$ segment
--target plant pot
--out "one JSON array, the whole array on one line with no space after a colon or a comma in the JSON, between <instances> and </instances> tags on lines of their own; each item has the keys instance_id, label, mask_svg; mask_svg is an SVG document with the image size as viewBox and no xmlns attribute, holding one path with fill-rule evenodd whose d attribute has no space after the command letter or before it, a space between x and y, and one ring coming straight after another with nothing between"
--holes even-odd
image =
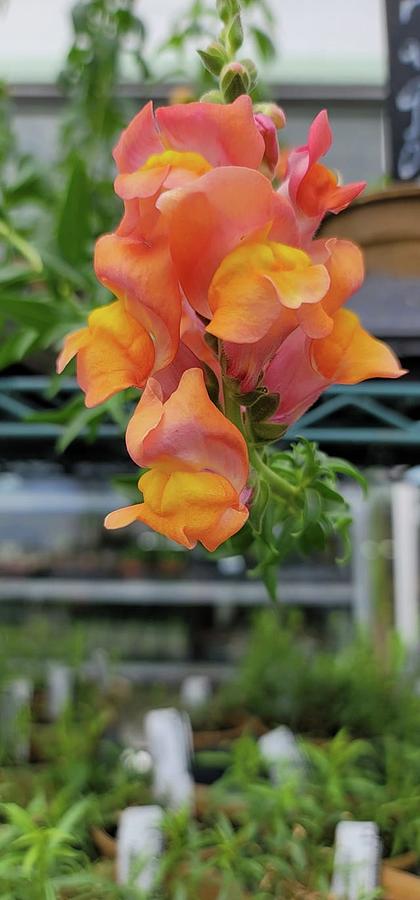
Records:
<instances>
[{"instance_id":1,"label":"plant pot","mask_svg":"<svg viewBox=\"0 0 420 900\"><path fill-rule=\"evenodd\" d=\"M207 750L227 749L233 741L238 739L245 733L258 737L266 733L268 729L259 717L249 716L245 716L238 724L233 726L215 730L202 730L193 732L194 751Z\"/></svg>"},{"instance_id":2,"label":"plant pot","mask_svg":"<svg viewBox=\"0 0 420 900\"><path fill-rule=\"evenodd\" d=\"M13 766L4 766L0 767L0 793L2 801L10 801L18 804L25 807L29 802L34 793L36 780L39 776L45 774L48 770L46 766L41 764L31 764L24 766L15 765Z\"/></svg>"},{"instance_id":3,"label":"plant pot","mask_svg":"<svg viewBox=\"0 0 420 900\"><path fill-rule=\"evenodd\" d=\"M340 213L338 218L333 215L326 218L321 227L319 235L321 238L336 237L352 240L361 245L364 253L368 273L378 272L392 276L408 278L417 278L420 274L419 242L420 238L420 189L418 185L408 184L392 186L385 190L368 194Z\"/></svg>"},{"instance_id":4,"label":"plant pot","mask_svg":"<svg viewBox=\"0 0 420 900\"><path fill-rule=\"evenodd\" d=\"M221 803L213 794L206 785L196 785L195 790L195 814L198 819L204 819L208 816L215 813L222 813L228 818L234 821L239 818L246 808L243 800L238 796L233 795L226 797Z\"/></svg>"},{"instance_id":5,"label":"plant pot","mask_svg":"<svg viewBox=\"0 0 420 900\"><path fill-rule=\"evenodd\" d=\"M117 852L117 844L116 837L112 835L103 828L92 826L90 831L93 842L98 852L103 859L112 860L116 858Z\"/></svg>"},{"instance_id":6,"label":"plant pot","mask_svg":"<svg viewBox=\"0 0 420 900\"><path fill-rule=\"evenodd\" d=\"M393 859L385 860L382 867L381 883L385 890L387 900L420 900L420 877L406 870L415 866L418 862L418 855L413 852L409 852Z\"/></svg>"}]
</instances>

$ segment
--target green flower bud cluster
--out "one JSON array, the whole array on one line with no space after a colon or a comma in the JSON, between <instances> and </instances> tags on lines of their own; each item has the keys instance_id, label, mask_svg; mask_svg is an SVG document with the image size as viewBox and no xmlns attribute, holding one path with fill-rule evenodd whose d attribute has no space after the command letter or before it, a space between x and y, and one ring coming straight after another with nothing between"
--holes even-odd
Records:
<instances>
[{"instance_id":1,"label":"green flower bud cluster","mask_svg":"<svg viewBox=\"0 0 420 900\"><path fill-rule=\"evenodd\" d=\"M219 88L205 94L201 99L208 102L230 103L243 94L250 94L256 86L258 75L254 62L250 59L236 60L236 53L240 50L244 39L239 0L217 0L217 8L219 16L223 24L218 40L214 41L204 50L198 51L204 67L218 80Z\"/></svg>"}]
</instances>

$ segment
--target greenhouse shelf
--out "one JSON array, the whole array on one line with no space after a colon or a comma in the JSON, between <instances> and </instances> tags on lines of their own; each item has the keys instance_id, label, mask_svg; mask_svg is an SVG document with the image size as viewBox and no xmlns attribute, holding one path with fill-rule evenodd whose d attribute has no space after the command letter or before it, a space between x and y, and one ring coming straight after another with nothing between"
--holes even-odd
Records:
<instances>
[{"instance_id":1,"label":"greenhouse shelf","mask_svg":"<svg viewBox=\"0 0 420 900\"><path fill-rule=\"evenodd\" d=\"M197 661L167 661L157 660L155 661L144 661L118 662L113 666L112 673L128 679L132 683L161 682L169 684L177 683L192 675L206 676L214 682L220 682L230 679L236 667L232 663ZM87 677L94 677L93 667L88 663L84 668L84 672Z\"/></svg>"},{"instance_id":2,"label":"greenhouse shelf","mask_svg":"<svg viewBox=\"0 0 420 900\"><path fill-rule=\"evenodd\" d=\"M103 579L1 578L0 583L0 602L23 601L30 603L63 603L75 605L113 605L117 603L130 606L155 605L169 606L224 605L251 606L265 604L268 600L264 585L260 582L230 581L208 581L180 580L176 581L134 580L127 581ZM279 600L288 605L319 607L348 607L353 605L354 593L352 584L344 582L297 583L284 581L279 584Z\"/></svg>"}]
</instances>

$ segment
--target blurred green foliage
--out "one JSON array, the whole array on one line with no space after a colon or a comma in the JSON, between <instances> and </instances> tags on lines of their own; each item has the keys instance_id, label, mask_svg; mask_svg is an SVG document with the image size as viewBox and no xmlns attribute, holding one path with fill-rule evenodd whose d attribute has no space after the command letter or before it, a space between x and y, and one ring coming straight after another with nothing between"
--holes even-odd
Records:
<instances>
[{"instance_id":1,"label":"blurred green foliage","mask_svg":"<svg viewBox=\"0 0 420 900\"><path fill-rule=\"evenodd\" d=\"M298 768L279 767L280 780L273 784L249 723L249 732L212 756L223 756L226 773L208 789L199 819L189 809L166 813L164 823L165 849L159 864L154 888L144 895L131 884L121 888L113 882L111 869L98 861L91 835L92 826L116 827L117 811L125 806L152 803L149 776L134 770L123 756L114 714L127 708L119 696L101 692L93 683L81 680L73 703L54 724L32 723L44 764L0 766L0 899L29 900L28 883L33 884L33 898L101 900L162 900L200 897L203 884L213 884L216 897L296 900L310 890L316 900L327 899L332 869L334 830L342 819L374 820L380 828L384 856L408 852L420 855L420 830L418 812L420 701L416 688L418 675L394 638L379 657L367 639L359 638L340 653L316 649L303 634L299 621L281 623L273 611L258 614L247 655L233 680L202 715L206 729L214 722L215 709L227 725L232 711L258 714L268 726L290 724L296 733L304 765ZM75 650L61 647L66 659ZM78 634L70 645L78 646Z\"/></svg>"},{"instance_id":2,"label":"blurred green foliage","mask_svg":"<svg viewBox=\"0 0 420 900\"><path fill-rule=\"evenodd\" d=\"M248 647L234 679L224 687L216 698L213 712L209 709L206 714L228 719L228 710L239 710L261 717L267 724L286 724L295 731L327 739L344 727L354 738L380 739L383 735L391 735L397 740L406 740L415 745L420 739L420 698L418 690L419 668L411 667L400 641L391 633L376 651L370 639L361 635L338 652L336 648L319 651L308 638L300 614L287 615L278 608L257 614Z\"/></svg>"}]
</instances>

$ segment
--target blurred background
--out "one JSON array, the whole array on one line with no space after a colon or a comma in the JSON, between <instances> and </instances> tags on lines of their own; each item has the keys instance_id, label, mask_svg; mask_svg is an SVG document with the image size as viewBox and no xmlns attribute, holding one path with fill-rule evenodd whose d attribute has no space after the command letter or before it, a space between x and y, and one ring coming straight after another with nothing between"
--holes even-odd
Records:
<instances>
[{"instance_id":1,"label":"blurred background","mask_svg":"<svg viewBox=\"0 0 420 900\"><path fill-rule=\"evenodd\" d=\"M244 0L246 52L256 59L261 75L261 93L284 106L288 125L280 137L286 164L288 148L304 143L311 119L327 106L336 141L327 161L347 181L367 179L365 197L349 210L324 222L322 234L350 237L365 248L367 282L350 304L361 316L364 325L391 344L410 373L402 380L331 389L286 437L305 436L334 456L344 456L362 469L370 484L368 497L342 480L353 513L352 556L339 566L340 547L287 561L279 573L279 609L271 612L263 585L246 575L247 560L240 556L211 556L200 550L188 552L139 526L117 533L103 531L104 514L126 500L135 474L123 446L130 398L114 398L100 410L86 410L72 375L53 376L55 354L62 338L107 294L95 280L91 265L93 243L99 234L114 227L121 210L112 189L112 148L121 129L150 96L158 104L190 101L209 87L194 50L206 44L217 28L214 2L203 0L1 0L0 13L0 750L8 764L60 763L50 782L57 788L71 782L102 797L98 822L114 823L115 811L139 796L139 782L107 780L101 768L93 778L92 748L105 727L133 754L131 773L149 771L140 714L159 705L189 708L201 728L228 727L240 734L243 717L259 735L262 720L329 737L345 726L356 736L370 737L398 722L398 703L371 656L396 680L400 664L390 650L389 637L394 630L406 654L402 668L412 674L419 635L420 323L420 3L415 0L322 0ZM6 798L26 803L34 791L15 775ZM353 643L361 629L369 638L363 650ZM212 739L195 740L196 751L212 747ZM336 669L336 650L342 653L343 669ZM0 768L0 788L11 781ZM52 738L48 723L61 721ZM104 772L116 772L107 756ZM371 692L361 713L366 685Z\"/></svg>"}]
</instances>

